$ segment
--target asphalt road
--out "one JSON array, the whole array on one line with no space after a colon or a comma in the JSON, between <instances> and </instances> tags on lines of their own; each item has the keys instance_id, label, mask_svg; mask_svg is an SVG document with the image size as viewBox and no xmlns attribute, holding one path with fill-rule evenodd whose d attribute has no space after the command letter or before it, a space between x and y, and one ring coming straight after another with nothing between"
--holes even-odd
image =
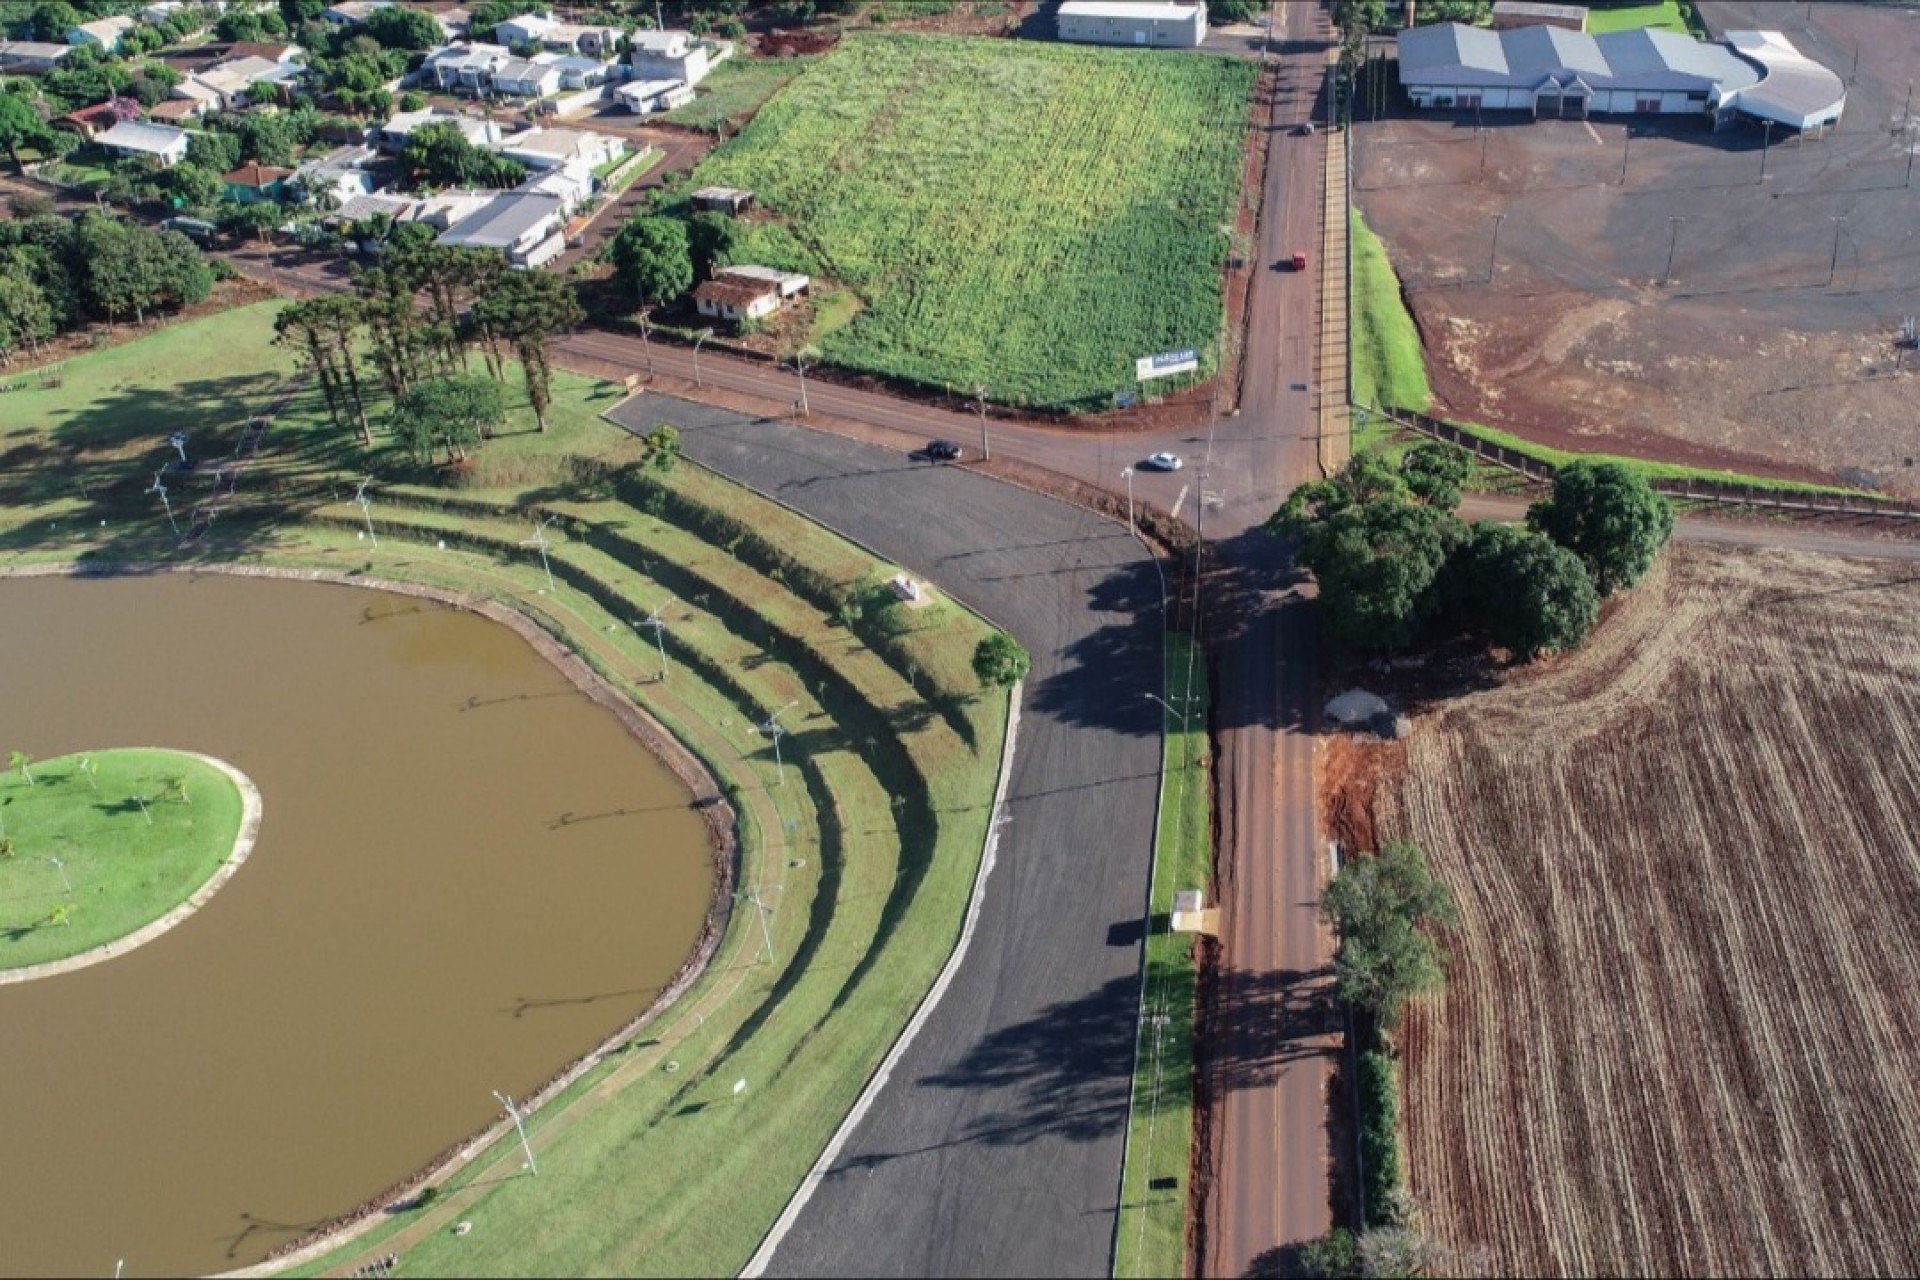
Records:
<instances>
[{"instance_id":1,"label":"asphalt road","mask_svg":"<svg viewBox=\"0 0 1920 1280\"><path fill-rule=\"evenodd\" d=\"M1160 756L1159 675L1161 586L1155 565L1118 524L959 468L912 462L903 452L649 393L629 401L613 416L641 434L665 420L681 428L687 456L768 493L878 551L1010 629L1033 654L998 857L971 947L955 981L773 1257L770 1275L1086 1276L1107 1274L1118 1207Z\"/></svg>"}]
</instances>

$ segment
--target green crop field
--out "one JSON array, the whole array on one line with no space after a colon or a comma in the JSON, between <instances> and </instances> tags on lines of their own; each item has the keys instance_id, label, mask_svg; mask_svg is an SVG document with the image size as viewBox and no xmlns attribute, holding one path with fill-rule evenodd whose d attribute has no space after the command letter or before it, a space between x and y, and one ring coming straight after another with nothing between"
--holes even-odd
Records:
<instances>
[{"instance_id":1,"label":"green crop field","mask_svg":"<svg viewBox=\"0 0 1920 1280\"><path fill-rule=\"evenodd\" d=\"M848 368L932 387L985 385L992 400L1038 407L1092 407L1134 383L1134 358L1171 349L1198 348L1208 368L1225 320L1221 276L1238 197L1254 66L1240 60L995 40L866 35L850 38L766 105L739 138L700 166L693 182L749 188L775 220L750 223L733 258L808 272L844 286L861 299L856 319L817 341L824 359Z\"/></svg>"}]
</instances>

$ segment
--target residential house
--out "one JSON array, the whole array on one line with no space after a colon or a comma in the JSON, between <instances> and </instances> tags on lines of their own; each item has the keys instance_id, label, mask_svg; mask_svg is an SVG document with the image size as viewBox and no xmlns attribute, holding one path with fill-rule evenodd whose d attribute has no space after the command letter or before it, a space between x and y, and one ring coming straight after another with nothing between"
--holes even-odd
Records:
<instances>
[{"instance_id":1,"label":"residential house","mask_svg":"<svg viewBox=\"0 0 1920 1280\"><path fill-rule=\"evenodd\" d=\"M175 96L204 96L192 90L182 93L183 86L195 84L215 95L217 108L228 111L242 110L254 101L254 86L267 83L275 92L276 98L286 99L295 85L307 74L307 69L299 64L278 62L266 58L247 56L221 62L183 81L170 92Z\"/></svg>"},{"instance_id":2,"label":"residential house","mask_svg":"<svg viewBox=\"0 0 1920 1280\"><path fill-rule=\"evenodd\" d=\"M758 281L771 284L776 288L779 299L783 303L795 297L806 295L810 291L811 278L804 274L755 265L741 265L722 268L715 273L715 278L736 278Z\"/></svg>"},{"instance_id":3,"label":"residential house","mask_svg":"<svg viewBox=\"0 0 1920 1280\"><path fill-rule=\"evenodd\" d=\"M147 117L151 122L183 127L189 122L201 119L209 109L209 102L189 97L171 97L147 109Z\"/></svg>"},{"instance_id":4,"label":"residential house","mask_svg":"<svg viewBox=\"0 0 1920 1280\"><path fill-rule=\"evenodd\" d=\"M471 23L471 14L469 8L457 7L429 14L439 25L449 40L467 37Z\"/></svg>"},{"instance_id":5,"label":"residential house","mask_svg":"<svg viewBox=\"0 0 1920 1280\"><path fill-rule=\"evenodd\" d=\"M560 86L562 90L580 90L604 84L619 73L617 65L578 55L564 55L545 52L534 56L533 61L552 66L560 72Z\"/></svg>"},{"instance_id":6,"label":"residential house","mask_svg":"<svg viewBox=\"0 0 1920 1280\"><path fill-rule=\"evenodd\" d=\"M256 162L248 164L223 176L225 186L224 199L244 204L278 203L285 198L287 181L296 171L288 168L262 165Z\"/></svg>"},{"instance_id":7,"label":"residential house","mask_svg":"<svg viewBox=\"0 0 1920 1280\"><path fill-rule=\"evenodd\" d=\"M443 90L478 94L491 89L495 70L514 59L508 49L498 44L479 43L470 45L450 46L433 51L422 65L420 75L428 77Z\"/></svg>"},{"instance_id":8,"label":"residential house","mask_svg":"<svg viewBox=\"0 0 1920 1280\"><path fill-rule=\"evenodd\" d=\"M718 276L699 285L693 293L699 315L739 323L757 319L778 310L780 302L777 286L771 282L743 277Z\"/></svg>"},{"instance_id":9,"label":"residential house","mask_svg":"<svg viewBox=\"0 0 1920 1280\"><path fill-rule=\"evenodd\" d=\"M299 185L316 199L345 206L357 197L374 193L375 180L368 167L377 159L378 151L364 144L338 147L315 159L307 160L296 169L295 177Z\"/></svg>"},{"instance_id":10,"label":"residential house","mask_svg":"<svg viewBox=\"0 0 1920 1280\"><path fill-rule=\"evenodd\" d=\"M131 121L117 123L94 138L96 144L118 155L126 157L143 157L153 161L163 168L170 168L179 163L186 155L189 137L186 131L175 127Z\"/></svg>"},{"instance_id":11,"label":"residential house","mask_svg":"<svg viewBox=\"0 0 1920 1280\"><path fill-rule=\"evenodd\" d=\"M694 191L690 198L693 209L697 212L716 212L736 216L752 208L754 197L751 191L720 187L708 187Z\"/></svg>"},{"instance_id":12,"label":"residential house","mask_svg":"<svg viewBox=\"0 0 1920 1280\"><path fill-rule=\"evenodd\" d=\"M408 220L422 222L438 231L446 231L486 207L499 197L508 193L495 189L453 189L418 198L413 206Z\"/></svg>"},{"instance_id":13,"label":"residential house","mask_svg":"<svg viewBox=\"0 0 1920 1280\"><path fill-rule=\"evenodd\" d=\"M539 172L515 189L520 192L554 196L560 200L562 217L569 217L592 197L598 185L591 170L575 162Z\"/></svg>"},{"instance_id":14,"label":"residential house","mask_svg":"<svg viewBox=\"0 0 1920 1280\"><path fill-rule=\"evenodd\" d=\"M382 215L393 222L411 221L419 202L416 198L392 193L370 193L354 197L344 202L334 214L325 220L326 224L334 226L363 222Z\"/></svg>"},{"instance_id":15,"label":"residential house","mask_svg":"<svg viewBox=\"0 0 1920 1280\"><path fill-rule=\"evenodd\" d=\"M541 99L557 93L561 87L561 73L557 67L526 59L512 58L497 67L493 74L493 89L501 95L519 98Z\"/></svg>"},{"instance_id":16,"label":"residential house","mask_svg":"<svg viewBox=\"0 0 1920 1280\"><path fill-rule=\"evenodd\" d=\"M251 57L262 58L279 63L295 63L304 60L305 50L297 44L281 42L233 42L226 47L225 56L229 58Z\"/></svg>"},{"instance_id":17,"label":"residential house","mask_svg":"<svg viewBox=\"0 0 1920 1280\"><path fill-rule=\"evenodd\" d=\"M69 30L66 34L67 43L74 46L93 45L104 53L118 52L123 36L137 25L136 19L130 16L120 15L81 24Z\"/></svg>"},{"instance_id":18,"label":"residential house","mask_svg":"<svg viewBox=\"0 0 1920 1280\"><path fill-rule=\"evenodd\" d=\"M502 193L475 212L453 225L438 239L441 245L499 251L512 266L529 268L541 266L559 256L566 249L561 201L553 195L525 192Z\"/></svg>"},{"instance_id":19,"label":"residential house","mask_svg":"<svg viewBox=\"0 0 1920 1280\"><path fill-rule=\"evenodd\" d=\"M58 44L30 41L0 41L0 73L19 74L40 74L54 69L72 52L74 45Z\"/></svg>"},{"instance_id":20,"label":"residential house","mask_svg":"<svg viewBox=\"0 0 1920 1280\"><path fill-rule=\"evenodd\" d=\"M687 31L637 31L632 34L629 61L632 70L630 78L637 81L681 80L688 88L696 87L709 73L709 48L705 43L697 41Z\"/></svg>"},{"instance_id":21,"label":"residential house","mask_svg":"<svg viewBox=\"0 0 1920 1280\"><path fill-rule=\"evenodd\" d=\"M64 128L77 133L84 139L93 141L120 122L121 117L113 100L92 105L54 119L52 123L55 127Z\"/></svg>"},{"instance_id":22,"label":"residential house","mask_svg":"<svg viewBox=\"0 0 1920 1280\"><path fill-rule=\"evenodd\" d=\"M225 109L225 95L217 88L202 81L196 76L188 76L169 89L169 99L174 100L186 100L196 103L198 107L196 114L204 114Z\"/></svg>"},{"instance_id":23,"label":"residential house","mask_svg":"<svg viewBox=\"0 0 1920 1280\"><path fill-rule=\"evenodd\" d=\"M502 155L532 169L545 170L573 164L583 167L590 172L627 153L630 148L625 139L581 130L535 127L504 138L495 149Z\"/></svg>"},{"instance_id":24,"label":"residential house","mask_svg":"<svg viewBox=\"0 0 1920 1280\"><path fill-rule=\"evenodd\" d=\"M558 21L550 11L525 14L495 25L494 39L516 48L533 44L544 50L566 54L575 54L604 59L614 54L620 33L617 29L602 25L581 25Z\"/></svg>"},{"instance_id":25,"label":"residential house","mask_svg":"<svg viewBox=\"0 0 1920 1280\"><path fill-rule=\"evenodd\" d=\"M390 6L392 0L344 0L325 9L321 15L321 19L337 27L351 27L361 25L373 11Z\"/></svg>"},{"instance_id":26,"label":"residential house","mask_svg":"<svg viewBox=\"0 0 1920 1280\"><path fill-rule=\"evenodd\" d=\"M158 0L158 2L149 4L140 10L138 16L141 21L149 25L157 25L167 21L186 7L182 0Z\"/></svg>"},{"instance_id":27,"label":"residential house","mask_svg":"<svg viewBox=\"0 0 1920 1280\"><path fill-rule=\"evenodd\" d=\"M636 80L617 86L614 90L614 98L631 113L646 114L669 111L688 104L694 100L694 91L685 81L678 79L660 80Z\"/></svg>"},{"instance_id":28,"label":"residential house","mask_svg":"<svg viewBox=\"0 0 1920 1280\"><path fill-rule=\"evenodd\" d=\"M427 125L452 125L474 146L493 147L500 141L501 133L498 124L438 108L428 108L417 111L396 113L379 129L379 144L384 149L393 153L401 150L414 130Z\"/></svg>"}]
</instances>

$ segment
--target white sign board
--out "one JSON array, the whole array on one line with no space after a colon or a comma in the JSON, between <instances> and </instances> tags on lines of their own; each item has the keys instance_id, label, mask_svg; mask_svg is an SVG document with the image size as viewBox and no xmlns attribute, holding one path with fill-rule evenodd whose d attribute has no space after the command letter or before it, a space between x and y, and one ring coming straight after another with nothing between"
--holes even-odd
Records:
<instances>
[{"instance_id":1,"label":"white sign board","mask_svg":"<svg viewBox=\"0 0 1920 1280\"><path fill-rule=\"evenodd\" d=\"M1196 370L1198 366L1197 352L1191 349L1181 351L1164 353L1136 359L1136 378L1142 381Z\"/></svg>"}]
</instances>

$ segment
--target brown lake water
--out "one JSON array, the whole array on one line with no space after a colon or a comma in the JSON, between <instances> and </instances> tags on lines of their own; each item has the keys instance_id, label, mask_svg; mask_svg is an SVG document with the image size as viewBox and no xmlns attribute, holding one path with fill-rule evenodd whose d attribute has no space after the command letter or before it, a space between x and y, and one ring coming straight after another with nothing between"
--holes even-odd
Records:
<instances>
[{"instance_id":1,"label":"brown lake water","mask_svg":"<svg viewBox=\"0 0 1920 1280\"><path fill-rule=\"evenodd\" d=\"M162 574L141 579L0 581L0 746L45 758L88 748L149 745L199 750L235 763L262 791L265 817L252 858L200 913L158 940L102 966L0 989L0 1274L21 1275L129 1275L202 1273L240 1266L380 1193L501 1113L492 1090L520 1097L645 1008L693 950L714 877L706 833L683 783L510 630L469 614L410 598L332 585Z\"/></svg>"}]
</instances>

